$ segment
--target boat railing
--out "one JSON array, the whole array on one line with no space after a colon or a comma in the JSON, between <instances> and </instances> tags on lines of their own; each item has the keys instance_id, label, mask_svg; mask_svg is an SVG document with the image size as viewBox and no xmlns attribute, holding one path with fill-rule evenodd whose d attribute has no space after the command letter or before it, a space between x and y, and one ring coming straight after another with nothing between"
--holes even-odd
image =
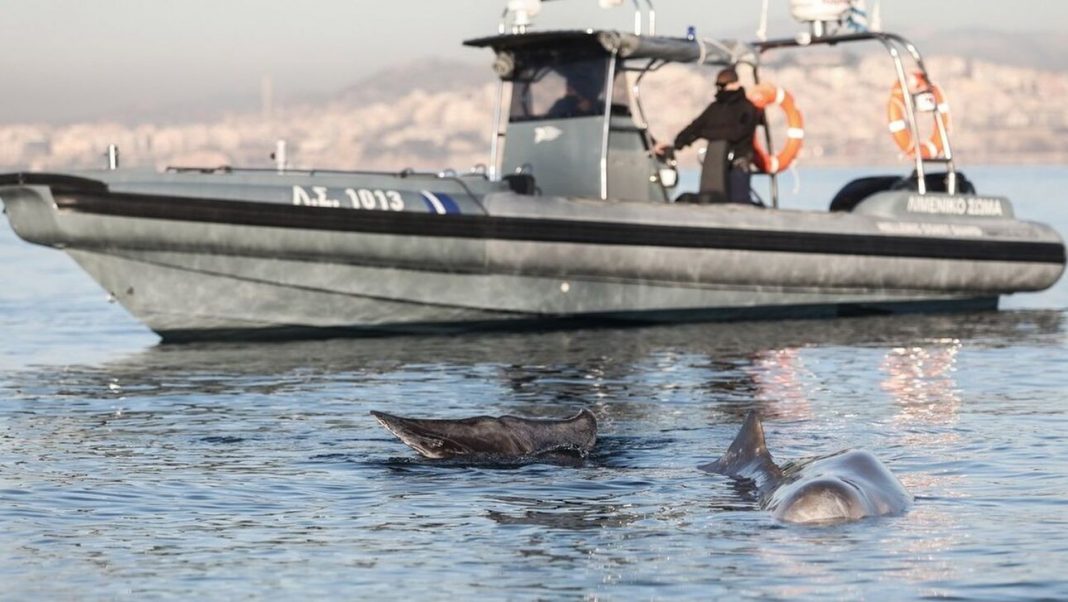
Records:
<instances>
[{"instance_id":1,"label":"boat railing","mask_svg":"<svg viewBox=\"0 0 1068 602\"><path fill-rule=\"evenodd\" d=\"M436 172L432 171L418 171L408 168L397 171L353 170L321 169L316 168L308 169L300 169L288 168L282 173L288 175L292 174L309 176L322 175L345 175L382 176L406 178L457 180L464 178L475 178L488 179L487 173L483 170L474 170L463 174L448 170ZM192 166L167 166L164 171L170 173L230 174L235 173L280 173L274 168L236 167L223 165L214 167Z\"/></svg>"},{"instance_id":2,"label":"boat railing","mask_svg":"<svg viewBox=\"0 0 1068 602\"><path fill-rule=\"evenodd\" d=\"M914 156L918 193L926 195L927 189L925 182L925 163L941 163L946 165L947 177L947 193L957 194L957 173L947 125L940 111L934 111L934 117L938 133L943 143L942 157L925 158L919 148L920 133L915 100L910 91L908 75L905 68L899 46L912 58L925 81L930 81L924 61L916 46L904 37L891 33L870 31L847 34L815 37L807 36L761 41L753 44L761 53L772 49L804 47L817 44L833 46L842 43L861 41L876 41L882 44L893 61L899 87L901 87L906 120L916 145ZM772 175L772 187L774 192L776 177Z\"/></svg>"},{"instance_id":3,"label":"boat railing","mask_svg":"<svg viewBox=\"0 0 1068 602\"><path fill-rule=\"evenodd\" d=\"M327 175L393 177L408 179L447 181L452 182L465 191L470 198L480 205L478 198L468 185L468 180L474 178L485 181L489 180L485 167L461 174L448 170L438 172L420 171L408 168L397 171L352 170L316 169L287 169L282 173L273 168L235 167L225 165L214 167L197 167L169 166L165 168L165 173L188 174L229 174L252 173L294 174L306 176Z\"/></svg>"}]
</instances>

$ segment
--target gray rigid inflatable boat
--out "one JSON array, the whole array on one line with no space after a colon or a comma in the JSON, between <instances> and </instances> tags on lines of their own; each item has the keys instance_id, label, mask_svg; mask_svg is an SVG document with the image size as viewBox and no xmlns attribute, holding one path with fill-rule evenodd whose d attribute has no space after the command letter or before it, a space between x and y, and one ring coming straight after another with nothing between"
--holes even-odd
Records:
<instances>
[{"instance_id":1,"label":"gray rigid inflatable boat","mask_svg":"<svg viewBox=\"0 0 1068 602\"><path fill-rule=\"evenodd\" d=\"M16 234L30 242L64 250L132 314L167 341L454 331L480 328L854 315L895 312L995 309L1000 295L1045 289L1057 281L1066 265L1063 241L1050 226L1018 220L1009 199L965 193L951 158L943 157L942 193L928 185L927 160L917 159L916 175L854 194L847 211L799 211L745 204L692 204L673 199L667 167L649 152L652 146L636 87L617 85L623 69L648 69L658 61L720 65L745 63L790 41L766 42L754 47L724 43L699 49L697 40L584 31L505 34L468 43L495 51L501 90L490 169L485 173L443 174L231 169L172 169L162 173L118 169L66 174L20 172L0 175L0 197ZM553 72L573 75L583 68L598 74L601 108L589 114L553 114L538 89ZM899 39L874 33L820 42Z\"/></svg>"}]
</instances>

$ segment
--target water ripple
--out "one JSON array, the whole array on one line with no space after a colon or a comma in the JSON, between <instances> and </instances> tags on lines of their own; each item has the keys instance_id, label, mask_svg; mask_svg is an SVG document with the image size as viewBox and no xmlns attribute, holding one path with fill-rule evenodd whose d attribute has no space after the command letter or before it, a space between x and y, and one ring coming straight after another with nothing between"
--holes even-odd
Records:
<instances>
[{"instance_id":1,"label":"water ripple","mask_svg":"<svg viewBox=\"0 0 1068 602\"><path fill-rule=\"evenodd\" d=\"M267 597L465 598L1034 599L1068 599L1068 547L1058 535L1068 526L1068 424L1065 317L1061 311L1033 310L985 314L564 332L248 345L155 346L120 313L101 315L99 294L64 276L56 286L69 287L64 316L54 330L32 325L35 308L17 293L0 298L0 315L24 315L32 327L4 325L8 346L0 357L0 569L11 599L128 597L220 599ZM883 458L917 499L906 515L817 529L777 524L739 484L694 468L722 454L747 410L763 413L769 446L778 461L798 460L859 446ZM509 413L543 417L568 415L588 407L600 421L599 446L577 463L476 464L422 460L368 417L371 409L434 417Z\"/></svg>"}]
</instances>

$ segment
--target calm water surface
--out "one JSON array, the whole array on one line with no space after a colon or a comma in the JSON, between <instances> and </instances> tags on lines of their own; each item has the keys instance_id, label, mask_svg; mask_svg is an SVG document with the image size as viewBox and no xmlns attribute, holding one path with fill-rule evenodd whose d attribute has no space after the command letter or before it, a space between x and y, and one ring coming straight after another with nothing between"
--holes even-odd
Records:
<instances>
[{"instance_id":1,"label":"calm water surface","mask_svg":"<svg viewBox=\"0 0 1068 602\"><path fill-rule=\"evenodd\" d=\"M0 221L0 578L5 599L361 597L665 599L669 598L836 599L1068 599L1068 350L1068 286L1007 300L999 313L421 338L409 337L285 344L161 346L60 253L22 243ZM781 462L862 446L888 463L917 500L908 514L829 528L779 525L727 480L695 470L724 451L750 408L764 413L770 450ZM508 413L561 417L583 406L597 414L602 436L594 455L581 466L458 466L420 460L367 416L370 409L437 417ZM1019 214L1068 229L1068 212L1058 194L1068 188L1066 168L989 168L971 173L983 193L1012 193ZM851 174L846 170L809 170L802 189L823 200Z\"/></svg>"}]
</instances>

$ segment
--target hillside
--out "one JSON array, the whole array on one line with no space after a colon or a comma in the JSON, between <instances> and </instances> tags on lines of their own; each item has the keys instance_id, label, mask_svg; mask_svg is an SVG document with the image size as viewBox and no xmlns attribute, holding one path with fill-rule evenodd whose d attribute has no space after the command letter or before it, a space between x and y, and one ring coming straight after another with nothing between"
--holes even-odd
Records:
<instances>
[{"instance_id":1,"label":"hillside","mask_svg":"<svg viewBox=\"0 0 1068 602\"><path fill-rule=\"evenodd\" d=\"M261 112L233 113L212 121L171 125L91 122L68 125L26 124L0 125L0 166L41 169L99 166L108 143L119 144L125 165L231 165L268 166L276 138L287 139L293 165L348 169L465 168L486 161L495 88L488 66L437 60L390 69L350 86L332 98L298 104L265 117ZM1068 90L1068 73L947 55L930 59L929 68L952 105L955 150L962 163L1057 162L1068 160L1068 107L1061 101ZM886 100L895 76L885 56L867 55L819 55L813 60L774 61L763 77L792 91L806 118L806 140L801 164L887 163L901 161L885 127ZM713 98L712 71L671 65L646 78L643 96L654 136L668 140Z\"/></svg>"}]
</instances>

